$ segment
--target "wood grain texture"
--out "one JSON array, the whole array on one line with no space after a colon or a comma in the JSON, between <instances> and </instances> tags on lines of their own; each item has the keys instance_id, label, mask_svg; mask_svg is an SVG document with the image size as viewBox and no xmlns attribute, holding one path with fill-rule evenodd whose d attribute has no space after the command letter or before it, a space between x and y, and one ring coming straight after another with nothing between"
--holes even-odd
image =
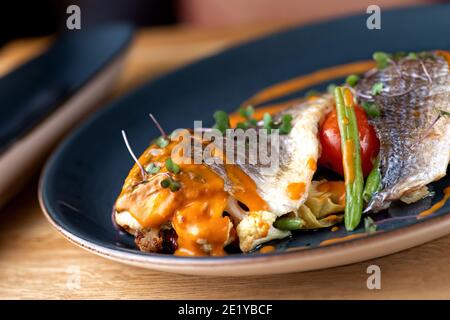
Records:
<instances>
[{"instance_id":1,"label":"wood grain texture","mask_svg":"<svg viewBox=\"0 0 450 320\"><path fill-rule=\"evenodd\" d=\"M450 298L450 274L447 269L450 262L450 235L422 246L382 258L352 265L320 271L283 275L235 278L199 277L169 274L131 267L103 259L74 246L57 233L44 218L37 201L37 177L27 188L0 212L0 299L87 299L91 298L100 299L220 299L225 298L248 299L325 299L342 298L346 299L417 298ZM124 71L111 98L121 95L147 79L251 37L275 30L281 26L264 26L229 29L199 30L183 27L146 30L138 32L129 52ZM45 44L48 39L33 39L9 46L0 52L0 69L7 70L9 60L12 64L31 56ZM366 286L366 268L372 264L380 265L382 273L382 290L368 290ZM71 289L67 286L72 268L80 268L80 289Z\"/></svg>"}]
</instances>

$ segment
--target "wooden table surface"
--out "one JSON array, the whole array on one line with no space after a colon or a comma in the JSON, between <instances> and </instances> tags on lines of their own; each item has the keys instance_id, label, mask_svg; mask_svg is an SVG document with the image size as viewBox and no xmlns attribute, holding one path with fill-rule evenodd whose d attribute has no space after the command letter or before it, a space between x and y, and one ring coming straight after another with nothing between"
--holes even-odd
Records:
<instances>
[{"instance_id":1,"label":"wooden table surface","mask_svg":"<svg viewBox=\"0 0 450 320\"><path fill-rule=\"evenodd\" d=\"M0 299L21 299L99 299L220 299L224 298L247 299L319 299L348 298L365 299L398 298L450 298L450 274L447 269L450 264L450 236L446 237L407 251L370 261L326 270L294 274L238 278L200 277L169 274L131 267L101 258L74 246L57 233L46 220L40 209L37 198L37 176L22 193L0 211ZM124 71L110 99L117 97L145 80L199 58L216 52L233 44L281 28L273 25L267 26L201 30L184 27L157 28L138 32L128 54ZM49 39L30 39L15 42L0 50L0 73L5 72L25 59L37 53L47 45ZM381 290L368 290L366 284L368 275L365 270L371 263L381 267ZM80 274L79 285L73 285L74 271Z\"/></svg>"}]
</instances>

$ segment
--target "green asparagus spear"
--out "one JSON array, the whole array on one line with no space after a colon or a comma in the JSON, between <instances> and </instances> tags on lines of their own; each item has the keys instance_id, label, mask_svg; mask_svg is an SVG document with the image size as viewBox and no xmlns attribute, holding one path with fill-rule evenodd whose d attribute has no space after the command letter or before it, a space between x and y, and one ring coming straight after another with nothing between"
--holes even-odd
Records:
<instances>
[{"instance_id":1,"label":"green asparagus spear","mask_svg":"<svg viewBox=\"0 0 450 320\"><path fill-rule=\"evenodd\" d=\"M366 203L367 203L371 200L372 196L375 192L379 191L380 187L381 176L379 168L379 158L378 156L369 175L366 180L366 181L363 193L363 198Z\"/></svg>"},{"instance_id":2,"label":"green asparagus spear","mask_svg":"<svg viewBox=\"0 0 450 320\"><path fill-rule=\"evenodd\" d=\"M364 181L361 164L359 136L357 122L355 114L353 96L348 88L336 87L335 92L336 110L338 118L338 122L341 138L341 146L343 158L344 175L346 188L346 203L344 219L346 230L351 231L355 229L360 222L363 208L363 201L362 194L364 186Z\"/></svg>"}]
</instances>

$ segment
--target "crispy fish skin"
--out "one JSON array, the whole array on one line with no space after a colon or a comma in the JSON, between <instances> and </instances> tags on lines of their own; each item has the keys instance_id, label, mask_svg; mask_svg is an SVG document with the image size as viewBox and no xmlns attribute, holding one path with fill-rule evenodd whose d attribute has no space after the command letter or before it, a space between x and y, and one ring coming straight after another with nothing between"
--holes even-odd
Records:
<instances>
[{"instance_id":1,"label":"crispy fish skin","mask_svg":"<svg viewBox=\"0 0 450 320\"><path fill-rule=\"evenodd\" d=\"M393 200L399 199L403 196L445 176L449 160L450 140L450 120L448 116L450 109L450 78L448 61L442 56L435 53L429 53L416 58L407 57L391 63L388 67L362 79L355 88L356 92L364 100L373 101L379 108L381 113L379 117L371 119L371 123L374 127L380 141L380 165L382 178L380 191L375 194L367 207L366 211L377 211L387 208ZM375 83L383 83L383 88L379 94L373 94L372 89Z\"/></svg>"},{"instance_id":2,"label":"crispy fish skin","mask_svg":"<svg viewBox=\"0 0 450 320\"><path fill-rule=\"evenodd\" d=\"M316 164L320 154L320 143L318 137L319 124L325 115L332 109L333 103L332 97L328 95L310 99L274 115L275 120L279 119L285 114L293 115L292 128L289 134L279 136L279 151L276 156L279 161L278 165L272 166L255 165L247 162L237 164L243 172L249 176L256 184L258 193L267 204L269 211L279 216L298 210L307 199L309 187L316 169ZM231 190L233 184L227 176L223 165L211 163L210 167L220 176L224 179L226 189ZM290 197L287 191L289 184L300 184L304 190L295 198Z\"/></svg>"}]
</instances>

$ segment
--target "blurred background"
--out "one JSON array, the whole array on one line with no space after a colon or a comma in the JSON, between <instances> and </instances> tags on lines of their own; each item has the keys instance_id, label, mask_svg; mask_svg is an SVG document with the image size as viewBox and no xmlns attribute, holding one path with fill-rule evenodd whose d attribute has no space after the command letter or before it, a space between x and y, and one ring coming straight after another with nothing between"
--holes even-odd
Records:
<instances>
[{"instance_id":1,"label":"blurred background","mask_svg":"<svg viewBox=\"0 0 450 320\"><path fill-rule=\"evenodd\" d=\"M227 26L231 25L236 26L263 23L297 23L301 24L313 21L321 20L341 15L365 11L369 4L376 4L383 8L431 3L448 2L448 0L348 0L244 0L108 0L38 0L32 1L15 0L15 1L2 1L0 13L0 46L14 38L44 35L54 33L65 28L66 11L67 5L76 4L80 6L82 13L82 27L109 21L127 21L139 26L148 26L178 24L185 24L210 28Z\"/></svg>"}]
</instances>

